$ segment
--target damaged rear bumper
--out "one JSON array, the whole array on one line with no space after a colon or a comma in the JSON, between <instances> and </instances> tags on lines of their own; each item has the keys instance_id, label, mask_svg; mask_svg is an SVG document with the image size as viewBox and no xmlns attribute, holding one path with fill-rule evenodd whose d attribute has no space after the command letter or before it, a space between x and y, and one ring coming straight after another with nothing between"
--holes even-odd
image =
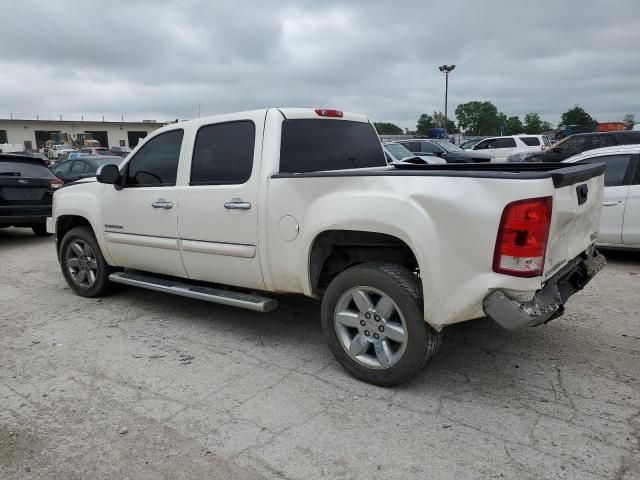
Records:
<instances>
[{"instance_id":1,"label":"damaged rear bumper","mask_svg":"<svg viewBox=\"0 0 640 480\"><path fill-rule=\"evenodd\" d=\"M584 287L606 264L606 258L596 250L590 255L584 254L574 259L547 281L544 287L536 292L532 300L522 302L510 299L501 291L494 291L484 299L483 305L485 314L505 329L512 330L543 324L560 316L564 313L564 305L569 297Z\"/></svg>"}]
</instances>

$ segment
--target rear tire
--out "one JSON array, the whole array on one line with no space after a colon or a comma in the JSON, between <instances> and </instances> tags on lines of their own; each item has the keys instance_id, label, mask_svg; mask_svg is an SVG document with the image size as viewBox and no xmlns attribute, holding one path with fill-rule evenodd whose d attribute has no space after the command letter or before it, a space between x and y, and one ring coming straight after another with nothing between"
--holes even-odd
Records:
<instances>
[{"instance_id":1,"label":"rear tire","mask_svg":"<svg viewBox=\"0 0 640 480\"><path fill-rule=\"evenodd\" d=\"M112 285L108 278L113 269L106 263L96 239L91 229L86 226L79 226L68 231L62 239L59 256L62 272L68 284L77 295L92 298L103 296L111 291Z\"/></svg>"},{"instance_id":2,"label":"rear tire","mask_svg":"<svg viewBox=\"0 0 640 480\"><path fill-rule=\"evenodd\" d=\"M421 283L418 277L401 265L382 262L369 262L347 269L333 280L325 293L322 304L322 327L327 342L333 354L342 366L356 378L375 385L389 387L408 382L423 370L439 348L441 341L441 333L436 331L424 321Z\"/></svg>"},{"instance_id":3,"label":"rear tire","mask_svg":"<svg viewBox=\"0 0 640 480\"><path fill-rule=\"evenodd\" d=\"M50 236L51 234L47 232L45 224L36 224L38 225L34 225L31 227L34 234L38 237L43 237Z\"/></svg>"}]
</instances>

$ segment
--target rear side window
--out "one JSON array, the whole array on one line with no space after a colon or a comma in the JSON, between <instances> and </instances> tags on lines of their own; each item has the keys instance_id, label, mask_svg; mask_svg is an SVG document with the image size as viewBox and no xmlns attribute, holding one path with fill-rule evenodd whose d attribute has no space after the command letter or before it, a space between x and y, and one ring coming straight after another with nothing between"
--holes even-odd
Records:
<instances>
[{"instance_id":1,"label":"rear side window","mask_svg":"<svg viewBox=\"0 0 640 480\"><path fill-rule=\"evenodd\" d=\"M514 148L516 147L516 143L514 139L512 138L496 138L493 143L492 148Z\"/></svg>"},{"instance_id":2,"label":"rear side window","mask_svg":"<svg viewBox=\"0 0 640 480\"><path fill-rule=\"evenodd\" d=\"M191 174L191 184L240 184L246 182L251 175L253 163L255 136L255 124L251 121L239 121L201 127L197 134L192 161Z\"/></svg>"},{"instance_id":3,"label":"rear side window","mask_svg":"<svg viewBox=\"0 0 640 480\"><path fill-rule=\"evenodd\" d=\"M280 160L280 172L291 173L300 173L318 171L335 170L387 166L379 138L371 124L344 120L310 119L296 119L283 121Z\"/></svg>"},{"instance_id":4,"label":"rear side window","mask_svg":"<svg viewBox=\"0 0 640 480\"><path fill-rule=\"evenodd\" d=\"M26 178L49 179L56 179L55 175L47 168L41 165L24 162L10 162L0 161L0 178L22 177Z\"/></svg>"},{"instance_id":5,"label":"rear side window","mask_svg":"<svg viewBox=\"0 0 640 480\"><path fill-rule=\"evenodd\" d=\"M528 146L539 146L540 144L540 142L538 138L536 137L520 137L521 140Z\"/></svg>"},{"instance_id":6,"label":"rear side window","mask_svg":"<svg viewBox=\"0 0 640 480\"><path fill-rule=\"evenodd\" d=\"M160 134L147 141L130 161L127 168L126 186L175 186L181 146L184 132L181 128Z\"/></svg>"},{"instance_id":7,"label":"rear side window","mask_svg":"<svg viewBox=\"0 0 640 480\"><path fill-rule=\"evenodd\" d=\"M616 155L600 156L582 160L577 163L586 163L590 164L597 163L606 163L605 177L604 181L605 187L621 186L629 184L630 180L630 175L627 175L631 158L631 154L626 154L622 155Z\"/></svg>"},{"instance_id":8,"label":"rear side window","mask_svg":"<svg viewBox=\"0 0 640 480\"><path fill-rule=\"evenodd\" d=\"M542 136L544 145L549 146L551 143L548 137L549 136Z\"/></svg>"}]
</instances>

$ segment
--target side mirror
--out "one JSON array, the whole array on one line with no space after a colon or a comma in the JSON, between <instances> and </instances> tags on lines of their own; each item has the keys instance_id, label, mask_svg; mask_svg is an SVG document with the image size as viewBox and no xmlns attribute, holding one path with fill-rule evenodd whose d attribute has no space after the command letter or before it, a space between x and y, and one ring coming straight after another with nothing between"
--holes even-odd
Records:
<instances>
[{"instance_id":1,"label":"side mirror","mask_svg":"<svg viewBox=\"0 0 640 480\"><path fill-rule=\"evenodd\" d=\"M120 173L117 165L109 164L99 167L96 173L96 177L99 183L110 184L115 185L120 179Z\"/></svg>"}]
</instances>

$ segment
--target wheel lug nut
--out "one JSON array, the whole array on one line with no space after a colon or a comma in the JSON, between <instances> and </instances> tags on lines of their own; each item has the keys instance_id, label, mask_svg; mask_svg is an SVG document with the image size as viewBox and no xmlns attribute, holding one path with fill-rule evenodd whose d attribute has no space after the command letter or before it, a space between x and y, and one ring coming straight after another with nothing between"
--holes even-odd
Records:
<instances>
[{"instance_id":1,"label":"wheel lug nut","mask_svg":"<svg viewBox=\"0 0 640 480\"><path fill-rule=\"evenodd\" d=\"M375 339L379 339L379 335L376 333L375 332L374 337Z\"/></svg>"},{"instance_id":2,"label":"wheel lug nut","mask_svg":"<svg viewBox=\"0 0 640 480\"><path fill-rule=\"evenodd\" d=\"M375 315L374 320L375 318L376 323L377 322L381 321L381 317L379 315Z\"/></svg>"},{"instance_id":3,"label":"wheel lug nut","mask_svg":"<svg viewBox=\"0 0 640 480\"><path fill-rule=\"evenodd\" d=\"M378 328L378 329L380 332L384 332L384 326L380 325Z\"/></svg>"},{"instance_id":4,"label":"wheel lug nut","mask_svg":"<svg viewBox=\"0 0 640 480\"><path fill-rule=\"evenodd\" d=\"M367 330L364 331L365 336L370 336L370 332Z\"/></svg>"},{"instance_id":5,"label":"wheel lug nut","mask_svg":"<svg viewBox=\"0 0 640 480\"><path fill-rule=\"evenodd\" d=\"M365 312L365 317L366 319L370 319L371 318L371 314L367 312L366 314Z\"/></svg>"},{"instance_id":6,"label":"wheel lug nut","mask_svg":"<svg viewBox=\"0 0 640 480\"><path fill-rule=\"evenodd\" d=\"M361 320L360 323L361 326L365 326L366 324L367 323L363 320Z\"/></svg>"}]
</instances>

